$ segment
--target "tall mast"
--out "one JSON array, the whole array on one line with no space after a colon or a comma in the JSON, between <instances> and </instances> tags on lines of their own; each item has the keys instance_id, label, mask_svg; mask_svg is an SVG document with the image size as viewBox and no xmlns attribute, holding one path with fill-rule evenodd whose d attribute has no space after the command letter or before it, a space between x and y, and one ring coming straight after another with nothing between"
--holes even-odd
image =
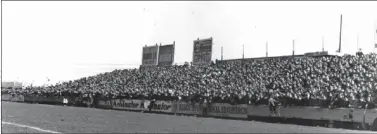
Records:
<instances>
[{"instance_id":1,"label":"tall mast","mask_svg":"<svg viewBox=\"0 0 377 134\"><path fill-rule=\"evenodd\" d=\"M342 35L342 16L341 14L340 25L340 30L339 43L339 47L338 52L340 53L341 52L341 48L342 40L341 41Z\"/></svg>"}]
</instances>

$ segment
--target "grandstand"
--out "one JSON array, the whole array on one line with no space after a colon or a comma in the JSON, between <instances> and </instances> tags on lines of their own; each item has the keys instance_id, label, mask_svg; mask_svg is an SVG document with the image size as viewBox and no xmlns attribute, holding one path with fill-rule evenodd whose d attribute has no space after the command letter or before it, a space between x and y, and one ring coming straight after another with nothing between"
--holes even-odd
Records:
<instances>
[{"instance_id":1,"label":"grandstand","mask_svg":"<svg viewBox=\"0 0 377 134\"><path fill-rule=\"evenodd\" d=\"M377 100L377 54L335 56L324 53L310 53L303 55L256 58L218 61L214 64L197 66L188 64L162 67L152 66L139 69L127 69L114 71L46 87L30 87L14 89L3 89L1 94L17 94L7 97L9 101L68 105L127 110L153 111L157 112L201 115L241 119L266 120L273 120L274 115L265 106L270 104L268 98L276 98L282 105L280 118L292 118L291 122L298 122L297 118L311 120L309 124L321 124L330 127L336 122L340 122L339 126L352 129L365 129L376 130L377 118L375 107ZM322 109L330 109L327 113ZM314 121L323 119L327 121ZM343 125L347 123L353 125Z\"/></svg>"},{"instance_id":2,"label":"grandstand","mask_svg":"<svg viewBox=\"0 0 377 134\"><path fill-rule=\"evenodd\" d=\"M96 2L78 5L70 3L37 3L31 6L17 2L6 4L5 8L12 14L7 14L6 49L7 65L6 79L22 77L22 81L33 81L32 85L15 82L3 82L1 87L2 113L2 133L114 133L291 133L364 133L377 130L377 54L368 49L376 48L376 29L372 29L372 19L376 19L373 4L337 3L326 5L319 3L252 3L206 2L152 3L138 2L100 3ZM346 32L343 37L343 15L340 16L340 30L337 24L337 13L347 14ZM239 56L239 58L223 60L223 47L227 57ZM265 51L266 56L249 58L250 54L263 56ZM322 36L322 51L314 52L320 49L320 36ZM359 49L356 54L344 54L352 51ZM353 35L357 30L357 41L353 39ZM362 36L359 46L359 30ZM49 78L59 82L52 84ZM239 52L242 44L242 56ZM372 44L373 32L375 40ZM364 54L360 48L366 49ZM21 12L26 7L32 7ZM288 6L291 10L285 12Z\"/></svg>"}]
</instances>

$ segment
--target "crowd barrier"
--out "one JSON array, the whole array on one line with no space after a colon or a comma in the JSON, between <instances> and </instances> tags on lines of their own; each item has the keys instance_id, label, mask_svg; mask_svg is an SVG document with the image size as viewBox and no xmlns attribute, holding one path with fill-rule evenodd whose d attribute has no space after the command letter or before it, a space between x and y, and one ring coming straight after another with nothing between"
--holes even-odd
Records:
<instances>
[{"instance_id":1,"label":"crowd barrier","mask_svg":"<svg viewBox=\"0 0 377 134\"><path fill-rule=\"evenodd\" d=\"M105 104L107 105L102 105L102 107L106 107L115 109L126 110L132 110L145 111L149 111L149 107L151 103L151 101L147 100L136 100L118 99L113 99L109 101L100 101L100 103ZM154 101L156 102L152 105L151 106L151 111L158 112L172 113L174 111L173 108L173 104L172 102L162 101Z\"/></svg>"},{"instance_id":2,"label":"crowd barrier","mask_svg":"<svg viewBox=\"0 0 377 134\"><path fill-rule=\"evenodd\" d=\"M52 104L63 104L63 97L53 96L42 96L28 95L23 96L25 97L24 101L26 102L35 103Z\"/></svg>"},{"instance_id":3,"label":"crowd barrier","mask_svg":"<svg viewBox=\"0 0 377 134\"><path fill-rule=\"evenodd\" d=\"M130 110L143 110L143 111L148 109L148 107L146 106L148 106L150 102L148 101L135 100L119 99L114 99L110 101L110 103L113 109Z\"/></svg>"},{"instance_id":4,"label":"crowd barrier","mask_svg":"<svg viewBox=\"0 0 377 134\"><path fill-rule=\"evenodd\" d=\"M203 106L202 108L198 103L191 104L193 103L179 102L177 102L173 104L173 108L174 107L172 112L175 113L181 114L194 115L201 115L203 110Z\"/></svg>"},{"instance_id":5,"label":"crowd barrier","mask_svg":"<svg viewBox=\"0 0 377 134\"><path fill-rule=\"evenodd\" d=\"M111 104L111 101L107 100L99 100L98 105L99 108L110 109L112 109L113 108Z\"/></svg>"},{"instance_id":6,"label":"crowd barrier","mask_svg":"<svg viewBox=\"0 0 377 134\"><path fill-rule=\"evenodd\" d=\"M23 95L9 94L2 94L1 97L2 97L1 100L4 101L19 102L23 102L24 100L24 96Z\"/></svg>"},{"instance_id":7,"label":"crowd barrier","mask_svg":"<svg viewBox=\"0 0 377 134\"><path fill-rule=\"evenodd\" d=\"M274 117L270 116L270 112L268 106L262 105L261 106L241 104L237 105L233 105L226 103L213 103L208 106L203 104L182 102L156 101L152 103L148 100L139 100L135 99L131 100L125 99L111 99L109 100L104 100L94 101L98 103L93 105L98 108L141 111L158 112L174 114L196 115L205 116L225 118L242 119L277 122L295 122L302 125L315 125L322 126L323 124L336 126L341 128L343 127L348 128L352 127L357 128L361 126L365 129L374 128L376 131L377 123L377 109L354 109L344 108L332 109L316 107L280 107L280 115ZM48 104L64 104L64 101L68 100L68 104L80 104L82 100L75 98L69 98L65 99L62 97L52 96L48 97L28 95L16 95L2 94L2 101L30 102Z\"/></svg>"},{"instance_id":8,"label":"crowd barrier","mask_svg":"<svg viewBox=\"0 0 377 134\"><path fill-rule=\"evenodd\" d=\"M30 95L26 95L8 94L2 94L1 96L1 100L4 101L18 102L35 103L46 104L63 105L73 105L78 103L80 101L76 99L78 98L73 97L69 97L65 98L60 96L46 96Z\"/></svg>"},{"instance_id":9,"label":"crowd barrier","mask_svg":"<svg viewBox=\"0 0 377 134\"><path fill-rule=\"evenodd\" d=\"M246 104L235 105L231 105L226 103L214 103L208 106L207 113L204 113L204 108L206 108L206 106L196 103L176 102L173 105L173 109L172 113L184 114L193 115L204 115L216 117L233 118L247 119L248 113Z\"/></svg>"},{"instance_id":10,"label":"crowd barrier","mask_svg":"<svg viewBox=\"0 0 377 134\"><path fill-rule=\"evenodd\" d=\"M239 118L246 119L248 115L248 111L247 106L246 104L234 105L233 105L226 103L213 103L209 108L208 114L206 115L218 117L222 117Z\"/></svg>"}]
</instances>

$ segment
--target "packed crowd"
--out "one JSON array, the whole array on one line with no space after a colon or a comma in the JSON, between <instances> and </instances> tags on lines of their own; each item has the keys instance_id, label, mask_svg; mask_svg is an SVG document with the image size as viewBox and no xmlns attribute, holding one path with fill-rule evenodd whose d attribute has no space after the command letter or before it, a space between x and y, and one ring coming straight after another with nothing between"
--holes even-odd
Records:
<instances>
[{"instance_id":1,"label":"packed crowd","mask_svg":"<svg viewBox=\"0 0 377 134\"><path fill-rule=\"evenodd\" d=\"M192 66L187 63L184 65L175 65L168 67L146 67L138 69L133 69L117 70L92 76L47 87L29 87L22 89L14 89L2 90L2 92L24 94L63 96L79 96L91 94L102 99L118 98L133 99L148 99L178 101L205 102L215 102L237 104L267 104L269 98L274 97L279 99L282 105L335 107L349 107L354 104L358 104L362 106L374 107L377 101L377 54L367 54L365 55L345 55L341 57L337 56L311 57L301 57L297 58L291 57L266 59L260 60L249 60L219 63L201 66Z\"/></svg>"}]
</instances>

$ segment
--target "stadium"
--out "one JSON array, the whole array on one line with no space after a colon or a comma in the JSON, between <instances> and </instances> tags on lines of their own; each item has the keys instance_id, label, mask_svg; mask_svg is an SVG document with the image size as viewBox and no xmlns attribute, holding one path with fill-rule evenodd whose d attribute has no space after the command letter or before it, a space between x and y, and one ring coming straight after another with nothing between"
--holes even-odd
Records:
<instances>
[{"instance_id":1,"label":"stadium","mask_svg":"<svg viewBox=\"0 0 377 134\"><path fill-rule=\"evenodd\" d=\"M210 132L250 132L285 132L289 133L305 131L319 132L319 126L325 132L348 132L352 130L369 130L376 131L377 117L375 105L377 100L376 95L377 79L377 54L346 55L342 56L330 55L326 52L308 53L304 55L214 61L207 57L211 57L212 38L194 41L193 62L182 65L173 65L174 45L164 45L144 46L143 51L143 62L139 69L132 69L116 70L109 72L49 86L31 86L23 87L16 84L8 84L2 88L3 120L20 120L30 126L38 126L45 125L44 129L33 127L24 130L23 125L17 125L21 128L8 128L9 122L3 122L3 132L32 132L36 131L65 133L78 132ZM105 129L95 126L104 123L113 126ZM228 124L245 124L241 125L219 127ZM282 124L291 124L291 130ZM122 120L126 120L125 124L119 124ZM323 127L334 128L339 129L323 129ZM213 128L204 124L213 124ZM57 105L59 106L48 106L43 104ZM268 122L270 123L262 123L257 121ZM52 112L58 110L62 112ZM237 128L243 126L247 128Z\"/></svg>"},{"instance_id":2,"label":"stadium","mask_svg":"<svg viewBox=\"0 0 377 134\"><path fill-rule=\"evenodd\" d=\"M329 20L338 16L339 12L331 12L336 7L330 4L326 7L318 6L312 11L304 12L304 8L291 7L294 12L286 11L286 5L282 3L265 5L256 3L214 4L193 3L177 4L173 3L153 4L133 2L129 3L123 2L107 4L101 3L64 3L43 5L43 1L32 6L9 2L5 7L8 12L5 18L13 21L7 21L5 48L12 51L4 53L7 64L2 79L1 93L2 133L377 133L377 54L368 50L362 52L357 41L359 51L353 54L354 46L350 45L350 34L345 35L342 41L342 15L340 21L339 43L337 39L338 28L337 19L334 24ZM372 48L372 33L377 37L377 31L371 31L371 19L360 19L361 14L368 16L373 8L364 7L367 11L355 13L357 8L351 3L353 11L347 14L354 17L348 20L358 20L363 33L367 33L363 48ZM111 71L95 70L104 63L128 65L128 67L111 67ZM313 32L322 33L322 51L316 51L316 39L308 37L320 35ZM226 46L226 55L241 57L238 47L233 44L242 44L242 57L223 59L223 46ZM295 39L301 40L305 48L295 52ZM293 38L292 55L289 48L284 50L288 38ZM324 48L324 36L331 38L327 51ZM330 9L320 15L310 14L318 9ZM43 84L42 79L51 76L56 81ZM28 80L28 84L18 81L20 76ZM3 82L3 77L15 80L12 82ZM266 53L259 53L265 46L260 43L266 43ZM347 32L351 33L350 24L346 23ZM247 44L246 56L255 58L245 58L245 49L243 44ZM344 39L349 46L341 47ZM308 9L316 6L307 3ZM316 19L327 20L322 24ZM324 28L312 28L319 24ZM172 41L164 44L158 43L168 40ZM373 49L377 48L377 44L373 41ZM269 40L272 50L268 51ZM297 10L306 15L296 14ZM82 68L81 64L89 64ZM104 9L97 13L98 8ZM303 23L307 26L297 26ZM34 85L34 80L40 82ZM272 7L277 11L270 11ZM328 52L336 49L334 53ZM343 54L345 48L347 53Z\"/></svg>"}]
</instances>

